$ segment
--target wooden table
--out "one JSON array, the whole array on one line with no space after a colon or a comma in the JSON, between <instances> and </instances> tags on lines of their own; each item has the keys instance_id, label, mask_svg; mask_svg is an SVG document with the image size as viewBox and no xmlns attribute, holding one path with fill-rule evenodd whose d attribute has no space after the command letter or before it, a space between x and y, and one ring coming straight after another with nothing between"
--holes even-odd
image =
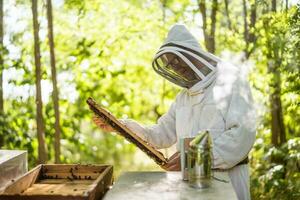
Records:
<instances>
[{"instance_id":1,"label":"wooden table","mask_svg":"<svg viewBox=\"0 0 300 200\"><path fill-rule=\"evenodd\" d=\"M122 199L139 200L149 199L172 200L188 200L192 199L219 200L223 199L233 200L237 199L233 188L230 182L226 183L220 181L214 180L212 181L212 185L210 188L202 189L198 189L190 187L186 181L182 181L180 172L126 172L119 177L112 189L107 192L103 199L106 200L118 200ZM230 180L227 173L223 172L217 172L214 176L221 179L229 181Z\"/></svg>"}]
</instances>

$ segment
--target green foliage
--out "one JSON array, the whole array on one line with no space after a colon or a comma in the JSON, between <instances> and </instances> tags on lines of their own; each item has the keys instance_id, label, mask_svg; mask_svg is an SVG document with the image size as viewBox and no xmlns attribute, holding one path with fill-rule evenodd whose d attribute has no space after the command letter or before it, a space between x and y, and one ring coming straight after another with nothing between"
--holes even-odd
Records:
<instances>
[{"instance_id":1,"label":"green foliage","mask_svg":"<svg viewBox=\"0 0 300 200\"><path fill-rule=\"evenodd\" d=\"M98 0L92 1L67 0L63 1L53 1L55 50L56 54L62 132L61 147L61 159L63 163L105 163L114 165L117 176L121 171L136 170L159 170L154 162L118 135L105 133L97 128L91 120L92 115L85 101L90 95L119 118L133 118L144 124L154 123L168 108L179 89L164 81L151 69L151 60L167 33L168 28L175 22L184 22L196 30L197 38L202 37L199 8L196 1L183 0L157 1L122 0L114 1ZM257 140L251 155L251 185L252 199L299 199L300 111L299 107L300 97L300 67L300 6L293 6L286 11L269 12L268 1L257 1L257 21L254 28L250 30L258 39L248 46L255 49L249 60L256 64L250 73L249 78L257 105L258 119ZM0 138L5 142L2 148L13 149L24 149L28 150L30 167L36 166L37 152L35 92L31 6L29 1L5 1L5 45L3 52L5 63L4 67L5 83L5 114L0 117ZM219 55L225 50L237 53L244 51L246 46L243 34L243 13L240 1L229 1L231 28L229 28L224 5L220 4L217 16L216 39L216 51ZM50 163L54 162L54 125L55 119L51 94L51 74L49 62L49 51L47 41L47 27L44 4L39 5L41 47L43 78L43 96L46 139ZM267 66L269 61L276 63L276 70L281 74L281 98L288 142L278 148L271 147L269 96L273 74L268 71ZM207 8L209 14L211 6L209 2Z\"/></svg>"},{"instance_id":2,"label":"green foliage","mask_svg":"<svg viewBox=\"0 0 300 200\"><path fill-rule=\"evenodd\" d=\"M275 77L265 68L269 62L273 62L275 67L274 71L280 72L281 78L281 97L284 115L284 120L288 141L278 148L272 147L270 139L270 114L268 114L268 109L259 114L262 118L258 131L258 137L252 154L251 173L252 171L251 182L251 189L252 199L299 199L300 195L299 191L300 185L300 165L299 161L300 155L299 122L299 104L300 100L299 91L299 79L300 75L299 66L299 51L296 50L295 45L300 39L299 35L295 30L299 29L299 24L295 21L299 16L299 6L291 8L288 12L269 13L262 16L256 25L258 40L257 42L258 48L253 57L257 57L257 65L251 77L252 82L256 89L255 94L261 98L265 107L269 107L268 95L272 89L272 83ZM259 96L256 92L260 93Z\"/></svg>"},{"instance_id":3,"label":"green foliage","mask_svg":"<svg viewBox=\"0 0 300 200\"><path fill-rule=\"evenodd\" d=\"M83 1L65 1L64 5L58 7L54 6L54 25L55 43L58 77L58 85L60 92L60 106L62 133L62 153L61 158L63 163L104 163L113 164L117 173L122 169L158 169L154 162L141 153L137 152L134 146L115 134L104 133L95 126L91 120L92 114L85 101L90 96L95 98L119 118L133 118L145 123L152 123L167 109L178 90L168 83L162 90L163 81L153 71L151 67L152 56L159 46L167 30L161 23L161 10L158 3L135 3L124 1L115 2L99 0L88 4ZM5 61L6 68L19 75L9 77L9 87L19 89L26 87L30 89L16 94L10 93L6 100L5 110L7 114L1 119L2 128L0 136L4 136L5 144L3 148L14 149L27 149L29 154L30 167L36 166L37 148L35 117L34 89L35 85L32 40L23 40L27 37L32 38L31 16L26 16L25 11L30 11L30 4L20 6L22 11L17 21L24 26L23 30L9 32L10 42L20 53L14 56L8 51L8 56ZM43 95L46 142L47 142L49 162L54 162L54 112L50 89ZM40 10L41 22L41 41L43 82L51 88L51 75L49 63L49 55L46 36L47 27L45 21L45 7ZM166 104L161 105L162 98ZM144 16L142 21L140 16Z\"/></svg>"},{"instance_id":4,"label":"green foliage","mask_svg":"<svg viewBox=\"0 0 300 200\"><path fill-rule=\"evenodd\" d=\"M23 149L27 150L28 154L28 161L31 166L35 165L37 161L37 141L36 134L29 126L35 126L35 122L33 114L34 113L34 109L32 106L34 102L32 98L26 101L26 102L22 102L22 100L12 100L10 106L6 105L8 112L0 117L0 137L3 137L5 143L4 147L8 149ZM19 108L18 113L12 108ZM24 103L25 103L29 106L20 106Z\"/></svg>"},{"instance_id":5,"label":"green foliage","mask_svg":"<svg viewBox=\"0 0 300 200\"><path fill-rule=\"evenodd\" d=\"M250 77L254 86L260 94L265 100L262 101L268 108L269 104L268 100L270 91L272 90L272 83L276 77L267 69L268 62L274 62L274 67L273 72L279 72L281 80L281 99L283 103L284 121L287 128L287 137L293 138L294 137L299 137L299 121L300 123L299 114L299 101L300 103L299 88L300 84L299 79L300 75L299 60L299 51L295 50L295 45L300 39L299 33L295 32L299 28L295 22L295 18L299 17L299 7L294 7L287 13L283 12L275 13L270 13L262 16L256 27L260 31L256 34L258 38L257 43L258 49L253 56L256 60L257 65ZM264 120L266 120L266 127L270 128L270 117L263 113Z\"/></svg>"},{"instance_id":6,"label":"green foliage","mask_svg":"<svg viewBox=\"0 0 300 200\"><path fill-rule=\"evenodd\" d=\"M300 151L299 153L300 145L300 138L291 139L285 144L280 147L281 148L270 147L270 145L266 145L262 139L258 139L254 147L253 159L251 163L252 167L252 171L251 188L252 199L295 199L299 199L300 195L299 191L300 185Z\"/></svg>"}]
</instances>

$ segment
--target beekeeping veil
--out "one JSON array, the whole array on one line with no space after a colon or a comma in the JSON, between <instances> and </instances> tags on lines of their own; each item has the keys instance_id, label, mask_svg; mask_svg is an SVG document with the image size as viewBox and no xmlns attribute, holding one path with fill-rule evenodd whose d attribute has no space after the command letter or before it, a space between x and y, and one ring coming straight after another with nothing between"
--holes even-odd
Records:
<instances>
[{"instance_id":1,"label":"beekeeping veil","mask_svg":"<svg viewBox=\"0 0 300 200\"><path fill-rule=\"evenodd\" d=\"M182 87L187 88L191 88L196 85L199 90L211 83L214 79L217 65L220 59L213 55L209 53L204 51L200 46L195 37L189 32L185 26L180 24L175 24L170 30L166 39L164 43L156 54L153 60L152 65L155 71L162 76L168 80Z\"/></svg>"}]
</instances>

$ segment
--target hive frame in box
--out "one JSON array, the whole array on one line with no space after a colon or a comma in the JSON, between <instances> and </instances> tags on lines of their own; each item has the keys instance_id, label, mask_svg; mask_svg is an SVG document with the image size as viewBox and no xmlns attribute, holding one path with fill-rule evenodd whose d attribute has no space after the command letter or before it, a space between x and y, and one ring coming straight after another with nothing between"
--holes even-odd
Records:
<instances>
[{"instance_id":1,"label":"hive frame in box","mask_svg":"<svg viewBox=\"0 0 300 200\"><path fill-rule=\"evenodd\" d=\"M115 129L120 135L124 137L130 142L137 146L137 147L143 151L159 165L164 166L167 162L168 161L160 151L156 150L153 146L136 135L133 131L128 128L113 116L110 112L103 108L98 104L97 105L96 101L92 98L91 97L87 99L87 102L90 108L94 113L94 114L102 119Z\"/></svg>"},{"instance_id":2,"label":"hive frame in box","mask_svg":"<svg viewBox=\"0 0 300 200\"><path fill-rule=\"evenodd\" d=\"M63 164L41 164L17 179L12 181L4 190L0 197L1 200L40 200L45 199L54 200L96 200L101 198L112 184L112 179L113 169L111 165L97 165Z\"/></svg>"}]
</instances>

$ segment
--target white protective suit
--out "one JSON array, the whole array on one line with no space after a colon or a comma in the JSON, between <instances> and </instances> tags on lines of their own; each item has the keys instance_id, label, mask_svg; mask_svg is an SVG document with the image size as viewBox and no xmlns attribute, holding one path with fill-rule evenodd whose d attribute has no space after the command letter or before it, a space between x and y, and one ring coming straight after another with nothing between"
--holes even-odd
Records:
<instances>
[{"instance_id":1,"label":"white protective suit","mask_svg":"<svg viewBox=\"0 0 300 200\"><path fill-rule=\"evenodd\" d=\"M250 199L249 184L249 173L248 164L236 165L247 156L255 140L255 113L252 102L251 92L248 83L240 75L238 68L219 59L214 75L210 79L203 82L201 81L188 89L183 89L177 96L167 113L162 116L154 126L143 126L132 120L123 120L127 127L131 129L144 139L151 143L158 148L167 148L176 143L182 137L195 136L200 130L209 130L213 139L213 159L214 168L227 169L232 184L239 199L241 200ZM196 48L200 48L198 42L183 25L176 25L171 28L165 43L170 42ZM208 57L212 55L206 52Z\"/></svg>"}]
</instances>

